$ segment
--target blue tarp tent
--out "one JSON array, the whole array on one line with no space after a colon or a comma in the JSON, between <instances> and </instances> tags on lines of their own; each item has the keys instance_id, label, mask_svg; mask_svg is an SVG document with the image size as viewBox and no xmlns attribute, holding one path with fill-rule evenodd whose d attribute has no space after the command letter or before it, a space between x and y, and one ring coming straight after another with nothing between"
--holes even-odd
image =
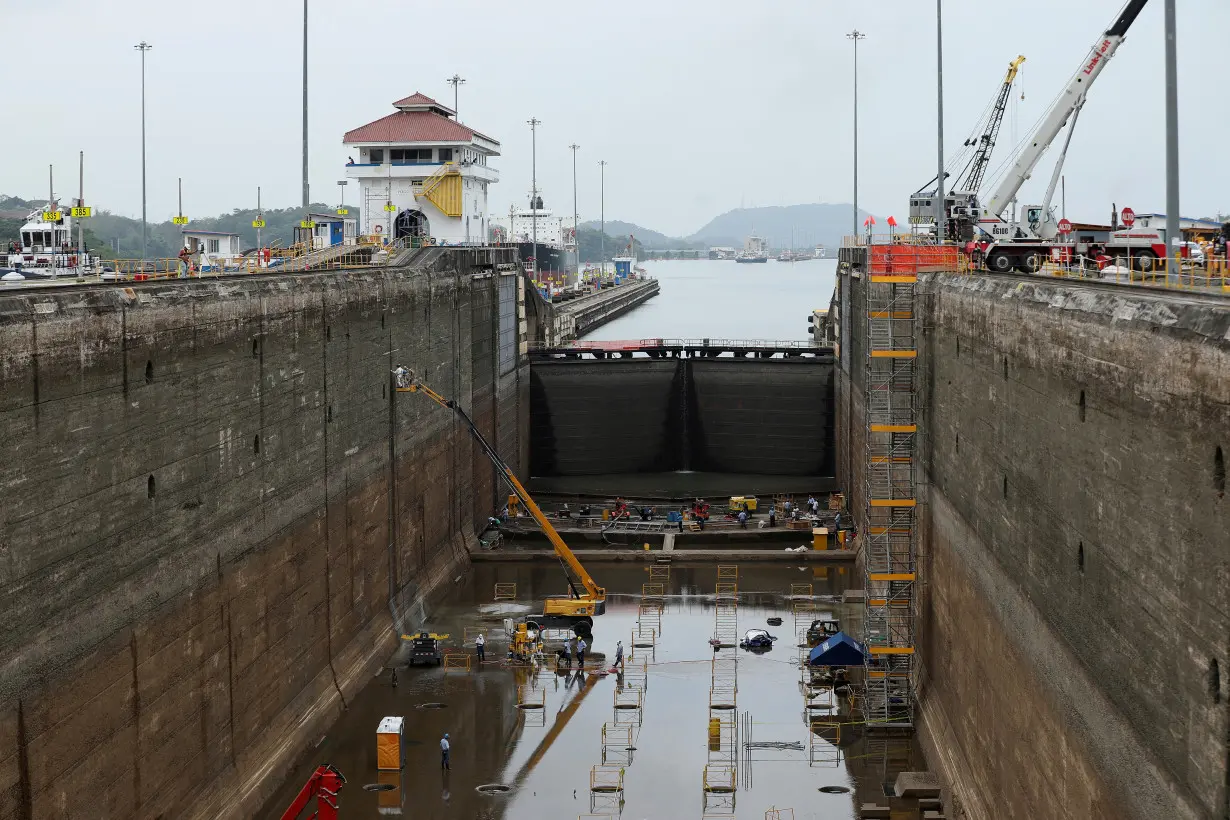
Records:
<instances>
[{"instance_id":1,"label":"blue tarp tent","mask_svg":"<svg viewBox=\"0 0 1230 820\"><path fill-rule=\"evenodd\" d=\"M813 649L809 655L809 665L816 666L861 666L864 662L864 654L862 646L855 640L843 632L838 632Z\"/></svg>"}]
</instances>

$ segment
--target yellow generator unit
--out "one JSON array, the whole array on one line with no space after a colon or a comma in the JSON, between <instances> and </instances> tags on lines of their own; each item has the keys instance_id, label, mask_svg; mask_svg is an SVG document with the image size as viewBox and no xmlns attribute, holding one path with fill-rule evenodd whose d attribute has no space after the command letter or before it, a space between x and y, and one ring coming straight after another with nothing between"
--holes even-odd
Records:
<instances>
[{"instance_id":1,"label":"yellow generator unit","mask_svg":"<svg viewBox=\"0 0 1230 820\"><path fill-rule=\"evenodd\" d=\"M750 514L755 513L758 507L758 499L754 496L736 496L730 498L728 504L728 511L731 513L737 513L741 511L746 511Z\"/></svg>"}]
</instances>

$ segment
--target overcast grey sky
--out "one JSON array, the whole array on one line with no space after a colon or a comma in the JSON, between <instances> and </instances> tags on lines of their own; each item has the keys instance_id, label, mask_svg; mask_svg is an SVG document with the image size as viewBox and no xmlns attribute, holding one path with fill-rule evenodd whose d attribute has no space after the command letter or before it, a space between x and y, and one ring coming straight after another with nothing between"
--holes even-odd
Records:
<instances>
[{"instance_id":1,"label":"overcast grey sky","mask_svg":"<svg viewBox=\"0 0 1230 820\"><path fill-rule=\"evenodd\" d=\"M577 141L581 219L599 217L599 159L607 159L606 215L674 234L690 234L718 213L740 206L849 201L851 185L852 28L860 28L861 205L878 214L905 217L907 195L929 179L935 170L935 39L933 2L854 0L635 0L606 4L535 0L513 3L466 0L427 4L398 1L365 5L311 1L311 178L313 199L334 201L346 156L341 134L393 111L390 102L418 90L452 105L445 78L457 71L466 78L459 105L462 121L504 143L490 208L497 214L527 198L531 177L529 117L539 117L538 178L547 206L566 213L573 207L570 144ZM167 219L176 209L176 177L184 177L185 214L203 216L254 204L258 184L268 207L300 202L301 3L295 0L218 0L189 7L150 0L69 1L51 18L46 5L0 0L5 36L6 126L0 130L0 193L43 197L48 164L55 164L58 195L76 195L77 150L86 150L88 202L135 217L140 215L140 75L135 43L144 38L155 46L147 58L149 213L152 220ZM1029 3L945 0L946 126L950 148L958 145L992 97L1010 58L1026 54L1019 94L1002 132L998 159L1027 132L1118 12L1122 0L1035 0ZM1162 0L1152 0L1090 96L1067 162L1067 213L1073 219L1104 220L1113 201L1143 212L1165 210ZM1224 153L1230 105L1223 90L1230 11L1228 0L1179 0L1183 211L1196 217L1230 209ZM1021 198L1037 202L1051 170L1046 160Z\"/></svg>"}]
</instances>

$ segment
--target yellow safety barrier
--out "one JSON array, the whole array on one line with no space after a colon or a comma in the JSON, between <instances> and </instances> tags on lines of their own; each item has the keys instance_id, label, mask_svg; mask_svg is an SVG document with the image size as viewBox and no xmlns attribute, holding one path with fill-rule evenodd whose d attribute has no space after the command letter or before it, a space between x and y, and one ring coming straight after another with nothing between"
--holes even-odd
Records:
<instances>
[{"instance_id":1,"label":"yellow safety barrier","mask_svg":"<svg viewBox=\"0 0 1230 820\"><path fill-rule=\"evenodd\" d=\"M486 627L479 627L463 626L463 645L467 646L474 645L476 638L481 634L486 641Z\"/></svg>"},{"instance_id":2,"label":"yellow safety barrier","mask_svg":"<svg viewBox=\"0 0 1230 820\"><path fill-rule=\"evenodd\" d=\"M651 582L658 582L664 584L669 581L670 571L670 564L653 564L648 567L649 578Z\"/></svg>"},{"instance_id":3,"label":"yellow safety barrier","mask_svg":"<svg viewBox=\"0 0 1230 820\"><path fill-rule=\"evenodd\" d=\"M498 601L505 600L516 600L516 594L517 584L515 583L496 583L494 586L494 600Z\"/></svg>"},{"instance_id":4,"label":"yellow safety barrier","mask_svg":"<svg viewBox=\"0 0 1230 820\"><path fill-rule=\"evenodd\" d=\"M772 806L765 814L765 820L795 820L795 816L793 808L778 809Z\"/></svg>"},{"instance_id":5,"label":"yellow safety barrier","mask_svg":"<svg viewBox=\"0 0 1230 820\"><path fill-rule=\"evenodd\" d=\"M738 575L738 565L719 565L717 568L717 577L719 581L737 581Z\"/></svg>"},{"instance_id":6,"label":"yellow safety barrier","mask_svg":"<svg viewBox=\"0 0 1230 820\"><path fill-rule=\"evenodd\" d=\"M733 598L737 597L737 584L732 582L720 582L716 584L716 595L719 599L724 598Z\"/></svg>"},{"instance_id":7,"label":"yellow safety barrier","mask_svg":"<svg viewBox=\"0 0 1230 820\"><path fill-rule=\"evenodd\" d=\"M443 660L443 668L445 672L452 670L470 671L472 656L468 653L445 653Z\"/></svg>"},{"instance_id":8,"label":"yellow safety barrier","mask_svg":"<svg viewBox=\"0 0 1230 820\"><path fill-rule=\"evenodd\" d=\"M791 597L813 597L813 585L810 583L791 583Z\"/></svg>"},{"instance_id":9,"label":"yellow safety barrier","mask_svg":"<svg viewBox=\"0 0 1230 820\"><path fill-rule=\"evenodd\" d=\"M664 594L664 585L661 583L646 583L642 585L642 598L661 598Z\"/></svg>"}]
</instances>

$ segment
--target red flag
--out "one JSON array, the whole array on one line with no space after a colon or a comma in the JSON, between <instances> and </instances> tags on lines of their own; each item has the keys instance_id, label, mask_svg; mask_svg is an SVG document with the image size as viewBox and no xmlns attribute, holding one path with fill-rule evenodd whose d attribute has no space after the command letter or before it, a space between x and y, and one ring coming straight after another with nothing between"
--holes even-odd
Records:
<instances>
[{"instance_id":1,"label":"red flag","mask_svg":"<svg viewBox=\"0 0 1230 820\"><path fill-rule=\"evenodd\" d=\"M897 227L897 222L894 217L890 215L887 219L887 224L891 227Z\"/></svg>"},{"instance_id":2,"label":"red flag","mask_svg":"<svg viewBox=\"0 0 1230 820\"><path fill-rule=\"evenodd\" d=\"M869 226L877 224L874 216L869 215L864 222L864 226Z\"/></svg>"}]
</instances>

